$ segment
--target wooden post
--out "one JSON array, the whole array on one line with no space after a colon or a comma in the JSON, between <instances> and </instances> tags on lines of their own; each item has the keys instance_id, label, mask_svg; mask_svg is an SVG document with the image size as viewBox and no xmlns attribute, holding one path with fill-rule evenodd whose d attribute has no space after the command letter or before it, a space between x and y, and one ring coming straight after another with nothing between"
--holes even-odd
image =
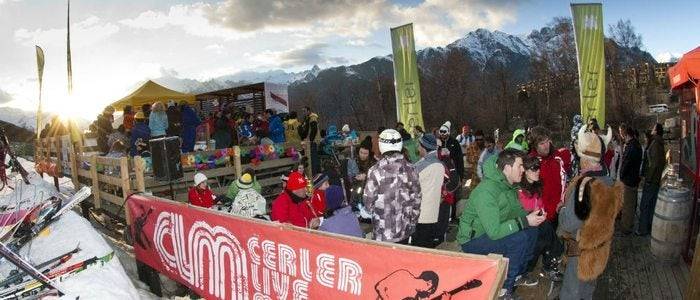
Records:
<instances>
[{"instance_id":1,"label":"wooden post","mask_svg":"<svg viewBox=\"0 0 700 300\"><path fill-rule=\"evenodd\" d=\"M209 148L209 142L211 138L211 130L209 127L209 123L205 123L205 141L206 149L209 150L215 150Z\"/></svg>"},{"instance_id":2,"label":"wooden post","mask_svg":"<svg viewBox=\"0 0 700 300\"><path fill-rule=\"evenodd\" d=\"M235 174L238 179L242 174L241 155L241 150L239 146L233 146L234 150L233 165Z\"/></svg>"},{"instance_id":3,"label":"wooden post","mask_svg":"<svg viewBox=\"0 0 700 300\"><path fill-rule=\"evenodd\" d=\"M136 192L145 192L145 181L144 177L145 167L145 162L141 156L135 156L134 159L134 168L135 176Z\"/></svg>"},{"instance_id":4,"label":"wooden post","mask_svg":"<svg viewBox=\"0 0 700 300\"><path fill-rule=\"evenodd\" d=\"M59 178L62 173L62 157L61 141L59 136L56 136L52 138L52 142L55 143L55 148L56 158L55 163L56 165L54 177L53 179L56 190L60 192L59 182Z\"/></svg>"},{"instance_id":5,"label":"wooden post","mask_svg":"<svg viewBox=\"0 0 700 300\"><path fill-rule=\"evenodd\" d=\"M96 155L91 155L89 159L91 167L90 170L90 176L92 180L92 192L94 200L94 205L97 210L101 209L101 202L100 195L99 182L97 170L97 164Z\"/></svg>"},{"instance_id":6,"label":"wooden post","mask_svg":"<svg viewBox=\"0 0 700 300\"><path fill-rule=\"evenodd\" d=\"M684 299L690 300L693 299L700 299L700 235L699 233L696 243L692 265L690 271L688 285L685 295Z\"/></svg>"},{"instance_id":7,"label":"wooden post","mask_svg":"<svg viewBox=\"0 0 700 300\"><path fill-rule=\"evenodd\" d=\"M129 172L129 165L127 156L120 158L120 173L122 184L121 183L122 191L122 197L125 202L130 194L131 192ZM125 214L125 219L128 225L130 225L130 221L129 210L125 203L124 212Z\"/></svg>"},{"instance_id":8,"label":"wooden post","mask_svg":"<svg viewBox=\"0 0 700 300\"><path fill-rule=\"evenodd\" d=\"M77 161L77 156L75 152L71 151L69 154L70 158L69 156L71 167L71 176L74 187L76 190L79 189L80 185L79 177L78 172L79 165Z\"/></svg>"}]
</instances>

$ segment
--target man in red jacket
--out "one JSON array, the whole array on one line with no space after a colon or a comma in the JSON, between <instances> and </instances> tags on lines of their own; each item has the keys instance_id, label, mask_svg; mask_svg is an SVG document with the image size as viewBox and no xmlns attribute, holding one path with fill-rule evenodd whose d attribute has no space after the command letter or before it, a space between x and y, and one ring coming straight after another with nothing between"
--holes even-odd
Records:
<instances>
[{"instance_id":1,"label":"man in red jacket","mask_svg":"<svg viewBox=\"0 0 700 300\"><path fill-rule=\"evenodd\" d=\"M551 222L556 222L558 206L563 202L567 179L567 175L571 162L571 154L569 150L565 148L555 149L552 147L549 130L542 126L538 126L531 129L528 135L528 142L531 148L530 156L540 158L540 177L543 187L542 198L545 212L547 213L547 220Z\"/></svg>"},{"instance_id":2,"label":"man in red jacket","mask_svg":"<svg viewBox=\"0 0 700 300\"><path fill-rule=\"evenodd\" d=\"M278 197L272 202L271 217L272 221L277 221L283 223L289 223L296 226L310 228L317 228L320 224L320 218L315 216L312 210L311 203L306 190L308 182L300 172L294 171L290 173L286 187Z\"/></svg>"}]
</instances>

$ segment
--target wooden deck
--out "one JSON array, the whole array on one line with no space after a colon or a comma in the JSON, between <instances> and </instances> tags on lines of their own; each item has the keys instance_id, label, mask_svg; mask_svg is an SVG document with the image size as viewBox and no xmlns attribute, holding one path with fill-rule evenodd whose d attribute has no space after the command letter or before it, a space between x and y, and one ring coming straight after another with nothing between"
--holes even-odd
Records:
<instances>
[{"instance_id":1,"label":"wooden deck","mask_svg":"<svg viewBox=\"0 0 700 300\"><path fill-rule=\"evenodd\" d=\"M605 272L598 280L593 299L682 299L689 279L689 267L682 261L672 265L661 263L651 254L649 237L639 237L634 235L624 236L616 235L612 248L612 253ZM561 284L553 284L548 280L541 278L539 284L533 287L519 287L516 292L524 299L538 300L543 299L556 299ZM454 238L457 230L456 226L451 225L448 235L448 241L440 245L439 249L454 251L461 251Z\"/></svg>"}]
</instances>

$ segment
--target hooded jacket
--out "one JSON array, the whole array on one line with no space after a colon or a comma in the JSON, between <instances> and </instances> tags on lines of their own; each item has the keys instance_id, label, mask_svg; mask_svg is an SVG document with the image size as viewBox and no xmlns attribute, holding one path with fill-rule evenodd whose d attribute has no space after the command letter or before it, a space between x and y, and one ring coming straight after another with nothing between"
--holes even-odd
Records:
<instances>
[{"instance_id":1,"label":"hooded jacket","mask_svg":"<svg viewBox=\"0 0 700 300\"><path fill-rule=\"evenodd\" d=\"M539 157L540 161L540 180L542 183L542 202L544 209L547 214L547 220L551 221L556 220L557 216L556 209L559 203L564 201L564 193L566 188L567 178L571 162L571 152L567 149L562 148L552 151L548 156L539 156L535 148L528 154L532 157Z\"/></svg>"},{"instance_id":2,"label":"hooded jacket","mask_svg":"<svg viewBox=\"0 0 700 300\"><path fill-rule=\"evenodd\" d=\"M166 112L152 111L149 117L148 125L151 132L151 136L161 136L166 135L166 131L168 128L168 118Z\"/></svg>"},{"instance_id":3,"label":"hooded jacket","mask_svg":"<svg viewBox=\"0 0 700 300\"><path fill-rule=\"evenodd\" d=\"M440 208L442 187L445 179L445 168L441 161L437 158L437 151L431 151L414 165L415 169L419 176L421 191L420 213L418 223L423 224L432 224L438 222L439 206Z\"/></svg>"},{"instance_id":4,"label":"hooded jacket","mask_svg":"<svg viewBox=\"0 0 700 300\"><path fill-rule=\"evenodd\" d=\"M406 161L401 153L394 153L384 157L368 170L367 182L363 194L363 203L367 211L372 214L373 232L374 239L380 241L398 242L407 238L413 233L419 216L421 199L421 189L418 175L412 166Z\"/></svg>"},{"instance_id":5,"label":"hooded jacket","mask_svg":"<svg viewBox=\"0 0 700 300\"><path fill-rule=\"evenodd\" d=\"M284 190L272 203L271 214L271 221L278 221L282 223L289 223L296 226L308 228L310 221L314 218L307 200L304 200L298 203L294 203L290 195L288 190Z\"/></svg>"},{"instance_id":6,"label":"hooded jacket","mask_svg":"<svg viewBox=\"0 0 700 300\"><path fill-rule=\"evenodd\" d=\"M260 215L266 215L266 200L253 188L247 188L245 189L241 189L236 196L231 207L231 213L235 215L247 217L251 218Z\"/></svg>"},{"instance_id":7,"label":"hooded jacket","mask_svg":"<svg viewBox=\"0 0 700 300\"><path fill-rule=\"evenodd\" d=\"M320 225L319 230L322 231L363 238L364 234L359 224L357 216L356 216L349 205L345 207L341 208L334 211L332 216L327 219Z\"/></svg>"},{"instance_id":8,"label":"hooded jacket","mask_svg":"<svg viewBox=\"0 0 700 300\"><path fill-rule=\"evenodd\" d=\"M460 220L457 239L460 244L466 243L485 234L492 240L497 240L529 227L526 218L526 213L519 202L518 193L518 187L509 183L502 171L498 170L496 163L497 156L493 156L484 163L484 178L471 194Z\"/></svg>"},{"instance_id":9,"label":"hooded jacket","mask_svg":"<svg viewBox=\"0 0 700 300\"><path fill-rule=\"evenodd\" d=\"M271 140L275 143L285 143L285 129L282 122L281 118L277 115L272 115L269 121L269 136Z\"/></svg>"},{"instance_id":10,"label":"hooded jacket","mask_svg":"<svg viewBox=\"0 0 700 300\"><path fill-rule=\"evenodd\" d=\"M525 136L526 131L522 129L518 129L514 131L511 141L507 144L505 148L511 148L522 151L527 151L528 149L528 145ZM516 143L516 138L520 136L523 136L523 139L521 143Z\"/></svg>"}]
</instances>

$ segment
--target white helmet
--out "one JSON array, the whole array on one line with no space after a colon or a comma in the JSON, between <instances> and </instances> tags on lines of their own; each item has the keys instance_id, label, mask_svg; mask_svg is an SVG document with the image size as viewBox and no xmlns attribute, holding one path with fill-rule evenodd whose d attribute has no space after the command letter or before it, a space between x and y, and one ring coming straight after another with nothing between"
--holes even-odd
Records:
<instances>
[{"instance_id":1,"label":"white helmet","mask_svg":"<svg viewBox=\"0 0 700 300\"><path fill-rule=\"evenodd\" d=\"M380 133L378 142L379 148L381 154L392 151L396 151L400 152L402 150L403 146L401 134L397 131L393 129L386 129Z\"/></svg>"},{"instance_id":2,"label":"white helmet","mask_svg":"<svg viewBox=\"0 0 700 300\"><path fill-rule=\"evenodd\" d=\"M201 173L196 173L194 176L194 185L197 186L200 184L200 183L205 182L208 180L205 174Z\"/></svg>"}]
</instances>

